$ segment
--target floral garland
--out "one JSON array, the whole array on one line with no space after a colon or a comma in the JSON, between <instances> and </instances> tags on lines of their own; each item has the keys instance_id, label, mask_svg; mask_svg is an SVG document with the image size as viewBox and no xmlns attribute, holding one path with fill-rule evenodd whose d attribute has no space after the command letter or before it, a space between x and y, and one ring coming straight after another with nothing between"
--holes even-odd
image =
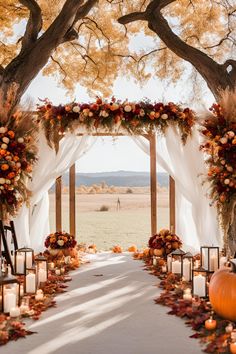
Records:
<instances>
[{"instance_id":1,"label":"floral garland","mask_svg":"<svg viewBox=\"0 0 236 354\"><path fill-rule=\"evenodd\" d=\"M150 248L156 250L154 249L160 250L160 252L159 256L165 256L174 250L179 249L182 245L182 243L179 237L175 234L166 229L162 229L158 234L152 236L149 240L149 246Z\"/></svg>"},{"instance_id":2,"label":"floral garland","mask_svg":"<svg viewBox=\"0 0 236 354\"><path fill-rule=\"evenodd\" d=\"M54 232L56 233L52 233L46 237L45 243L45 247L47 248L54 249L58 249L73 248L76 246L77 242L75 239L75 236L72 235L66 232Z\"/></svg>"},{"instance_id":3,"label":"floral garland","mask_svg":"<svg viewBox=\"0 0 236 354\"><path fill-rule=\"evenodd\" d=\"M33 123L29 115L16 112L4 125L0 122L0 219L6 220L10 216L15 216L23 202L28 202L30 192L26 186L27 181L31 176L32 168L37 159L36 157L37 149L35 143L36 126Z\"/></svg>"},{"instance_id":4,"label":"floral garland","mask_svg":"<svg viewBox=\"0 0 236 354\"><path fill-rule=\"evenodd\" d=\"M221 224L225 233L225 237L226 239L229 226L232 221L232 214L234 211L234 207L236 202L236 96L226 93L220 103L221 104L215 104L211 107L212 115L207 117L202 124L203 126L201 132L204 137L204 142L201 146L201 150L207 155L208 173L207 179L210 184L210 197L212 200L212 204L216 204L220 218ZM230 105L229 100L235 103L234 105Z\"/></svg>"},{"instance_id":5,"label":"floral garland","mask_svg":"<svg viewBox=\"0 0 236 354\"><path fill-rule=\"evenodd\" d=\"M95 102L88 104L82 104L74 102L66 105L53 106L50 101L45 100L43 106L38 106L39 116L39 120L42 124L49 145L58 149L59 142L65 132L69 132L73 133L77 128L82 127L91 133L96 131L100 128L112 132L115 127L117 133L120 127L125 129L130 134L146 134L152 132L164 133L169 126L177 126L180 132L183 143L185 143L187 138L191 133L192 128L196 120L194 112L188 108L183 108L171 102L167 104L159 103L152 103L147 100L136 103L116 101L114 97L109 101L103 101L99 97Z\"/></svg>"}]
</instances>

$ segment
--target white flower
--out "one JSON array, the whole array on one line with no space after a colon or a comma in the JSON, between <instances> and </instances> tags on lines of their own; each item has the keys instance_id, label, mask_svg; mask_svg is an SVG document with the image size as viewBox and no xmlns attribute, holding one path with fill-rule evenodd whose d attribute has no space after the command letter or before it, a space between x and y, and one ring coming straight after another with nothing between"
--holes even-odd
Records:
<instances>
[{"instance_id":1,"label":"white flower","mask_svg":"<svg viewBox=\"0 0 236 354\"><path fill-rule=\"evenodd\" d=\"M24 141L24 138L20 137L22 138L18 138L18 142L21 143L25 142Z\"/></svg>"},{"instance_id":2,"label":"white flower","mask_svg":"<svg viewBox=\"0 0 236 354\"><path fill-rule=\"evenodd\" d=\"M3 134L7 132L7 128L5 127L0 127L0 133L4 133Z\"/></svg>"},{"instance_id":3,"label":"white flower","mask_svg":"<svg viewBox=\"0 0 236 354\"><path fill-rule=\"evenodd\" d=\"M8 147L8 145L4 143L5 144L1 144L1 149L2 149L6 150Z\"/></svg>"},{"instance_id":4,"label":"white flower","mask_svg":"<svg viewBox=\"0 0 236 354\"><path fill-rule=\"evenodd\" d=\"M89 113L89 117L92 117L93 116L93 112L90 111Z\"/></svg>"},{"instance_id":5,"label":"white flower","mask_svg":"<svg viewBox=\"0 0 236 354\"><path fill-rule=\"evenodd\" d=\"M74 106L72 110L73 110L74 113L79 113L80 111L80 107L76 105L77 106Z\"/></svg>"},{"instance_id":6,"label":"white flower","mask_svg":"<svg viewBox=\"0 0 236 354\"><path fill-rule=\"evenodd\" d=\"M161 119L165 119L164 120L168 119L168 115L164 113L164 114L161 115Z\"/></svg>"},{"instance_id":7,"label":"white flower","mask_svg":"<svg viewBox=\"0 0 236 354\"><path fill-rule=\"evenodd\" d=\"M4 190L4 187L2 186L0 186L0 189L3 190Z\"/></svg>"},{"instance_id":8,"label":"white flower","mask_svg":"<svg viewBox=\"0 0 236 354\"><path fill-rule=\"evenodd\" d=\"M64 244L64 240L58 240L57 243L59 246L63 246Z\"/></svg>"},{"instance_id":9,"label":"white flower","mask_svg":"<svg viewBox=\"0 0 236 354\"><path fill-rule=\"evenodd\" d=\"M11 184L11 181L8 179L6 179L5 182L7 184Z\"/></svg>"},{"instance_id":10,"label":"white flower","mask_svg":"<svg viewBox=\"0 0 236 354\"><path fill-rule=\"evenodd\" d=\"M4 158L8 161L12 160L12 156L7 156Z\"/></svg>"},{"instance_id":11,"label":"white flower","mask_svg":"<svg viewBox=\"0 0 236 354\"><path fill-rule=\"evenodd\" d=\"M5 178L0 178L0 184L5 184Z\"/></svg>"},{"instance_id":12,"label":"white flower","mask_svg":"<svg viewBox=\"0 0 236 354\"><path fill-rule=\"evenodd\" d=\"M16 182L20 179L20 176L16 176L14 179L15 183Z\"/></svg>"},{"instance_id":13,"label":"white flower","mask_svg":"<svg viewBox=\"0 0 236 354\"><path fill-rule=\"evenodd\" d=\"M223 159L220 161L222 165L225 165L226 161Z\"/></svg>"},{"instance_id":14,"label":"white flower","mask_svg":"<svg viewBox=\"0 0 236 354\"><path fill-rule=\"evenodd\" d=\"M16 165L17 168L20 168L21 167L21 163L19 162L17 162Z\"/></svg>"},{"instance_id":15,"label":"white flower","mask_svg":"<svg viewBox=\"0 0 236 354\"><path fill-rule=\"evenodd\" d=\"M220 141L222 144L226 144L228 141L229 140L225 137L224 137L220 139Z\"/></svg>"},{"instance_id":16,"label":"white flower","mask_svg":"<svg viewBox=\"0 0 236 354\"><path fill-rule=\"evenodd\" d=\"M228 185L230 182L230 180L229 179L225 179L224 182L224 184Z\"/></svg>"},{"instance_id":17,"label":"white flower","mask_svg":"<svg viewBox=\"0 0 236 354\"><path fill-rule=\"evenodd\" d=\"M132 106L127 104L127 105L124 106L124 111L127 112L131 112L132 108Z\"/></svg>"},{"instance_id":18,"label":"white flower","mask_svg":"<svg viewBox=\"0 0 236 354\"><path fill-rule=\"evenodd\" d=\"M8 144L10 140L9 139L8 137L3 137L2 140L4 143Z\"/></svg>"},{"instance_id":19,"label":"white flower","mask_svg":"<svg viewBox=\"0 0 236 354\"><path fill-rule=\"evenodd\" d=\"M232 139L235 135L236 134L232 131L230 131L227 133L228 137Z\"/></svg>"}]
</instances>

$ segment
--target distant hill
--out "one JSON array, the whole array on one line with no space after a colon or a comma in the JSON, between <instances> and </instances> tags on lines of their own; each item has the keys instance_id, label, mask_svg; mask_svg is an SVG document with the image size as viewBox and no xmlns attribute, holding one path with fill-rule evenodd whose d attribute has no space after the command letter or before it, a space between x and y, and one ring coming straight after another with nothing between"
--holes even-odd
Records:
<instances>
[{"instance_id":1,"label":"distant hill","mask_svg":"<svg viewBox=\"0 0 236 354\"><path fill-rule=\"evenodd\" d=\"M79 187L81 185L90 186L94 184L100 184L104 181L108 186L127 187L145 187L150 185L150 176L149 172L144 172L122 171L116 171L112 172L88 173L76 173L76 187ZM167 187L169 179L168 174L164 173L158 173L157 175L159 187ZM68 187L69 183L69 172L63 176L63 185Z\"/></svg>"}]
</instances>

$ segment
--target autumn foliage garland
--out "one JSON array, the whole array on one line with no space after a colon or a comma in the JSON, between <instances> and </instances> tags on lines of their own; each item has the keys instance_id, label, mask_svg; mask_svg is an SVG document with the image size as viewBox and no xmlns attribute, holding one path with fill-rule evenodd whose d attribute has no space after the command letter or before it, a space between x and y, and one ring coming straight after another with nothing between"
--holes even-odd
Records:
<instances>
[{"instance_id":1,"label":"autumn foliage garland","mask_svg":"<svg viewBox=\"0 0 236 354\"><path fill-rule=\"evenodd\" d=\"M44 105L38 107L39 115L39 120L42 124L47 139L50 146L54 146L57 151L59 142L65 132L69 132L73 133L80 127L86 128L88 133L96 132L100 128L109 132L116 130L117 133L120 127L125 129L130 134L146 134L150 132L155 132L164 133L169 126L173 125L177 126L180 132L183 143L185 143L187 138L191 133L192 128L195 122L195 113L188 108L183 108L171 102L167 104L161 103L152 103L147 100L136 103L125 101L126 102L116 101L115 97L108 101L103 101L99 98L94 102L89 104L85 103L82 104L74 102L65 105L53 106L51 102L47 100L44 101Z\"/></svg>"}]
</instances>

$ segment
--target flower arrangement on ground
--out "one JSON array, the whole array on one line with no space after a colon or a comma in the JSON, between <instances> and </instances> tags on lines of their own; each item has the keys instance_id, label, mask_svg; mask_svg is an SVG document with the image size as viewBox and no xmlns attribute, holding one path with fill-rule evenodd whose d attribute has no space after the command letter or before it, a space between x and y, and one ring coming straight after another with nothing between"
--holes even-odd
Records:
<instances>
[{"instance_id":1,"label":"flower arrangement on ground","mask_svg":"<svg viewBox=\"0 0 236 354\"><path fill-rule=\"evenodd\" d=\"M20 208L23 202L28 202L30 196L30 192L26 185L29 178L31 178L31 174L33 166L37 159L36 157L37 149L35 143L36 128L28 114L16 112L6 121L0 121L0 219L7 220L10 216L14 216Z\"/></svg>"},{"instance_id":2,"label":"flower arrangement on ground","mask_svg":"<svg viewBox=\"0 0 236 354\"><path fill-rule=\"evenodd\" d=\"M158 256L165 256L176 249L180 248L182 246L182 242L179 237L176 234L171 232L167 229L161 229L159 233L150 237L149 242L149 247L154 250L153 253Z\"/></svg>"},{"instance_id":3,"label":"flower arrangement on ground","mask_svg":"<svg viewBox=\"0 0 236 354\"><path fill-rule=\"evenodd\" d=\"M73 132L81 126L92 132L100 128L110 131L117 130L121 127L132 134L143 134L149 132L157 132L164 133L169 126L178 126L182 140L185 144L187 138L191 133L192 128L195 122L195 114L188 108L183 108L171 102L167 104L161 103L152 103L148 100L135 103L126 101L125 102L117 101L114 97L109 101L104 101L98 97L95 102L87 104L82 104L74 102L65 105L53 106L51 102L45 99L44 105L38 107L39 115L39 120L44 128L46 137L50 146L54 145L57 150L59 142L65 132Z\"/></svg>"},{"instance_id":4,"label":"flower arrangement on ground","mask_svg":"<svg viewBox=\"0 0 236 354\"><path fill-rule=\"evenodd\" d=\"M234 239L235 230L233 226L235 222L236 204L236 93L226 91L226 92L222 94L222 98L219 104L214 104L211 108L212 115L208 113L202 124L202 128L201 132L204 137L204 143L200 146L203 151L207 155L208 173L207 179L210 184L210 197L212 201L217 207L220 219L225 235L225 240L227 244L230 238Z\"/></svg>"},{"instance_id":5,"label":"flower arrangement on ground","mask_svg":"<svg viewBox=\"0 0 236 354\"><path fill-rule=\"evenodd\" d=\"M49 249L55 250L56 249L62 249L73 248L76 246L77 242L75 239L75 236L63 231L64 232L60 231L61 232L57 232L49 234L46 238L45 243L45 247Z\"/></svg>"}]
</instances>

